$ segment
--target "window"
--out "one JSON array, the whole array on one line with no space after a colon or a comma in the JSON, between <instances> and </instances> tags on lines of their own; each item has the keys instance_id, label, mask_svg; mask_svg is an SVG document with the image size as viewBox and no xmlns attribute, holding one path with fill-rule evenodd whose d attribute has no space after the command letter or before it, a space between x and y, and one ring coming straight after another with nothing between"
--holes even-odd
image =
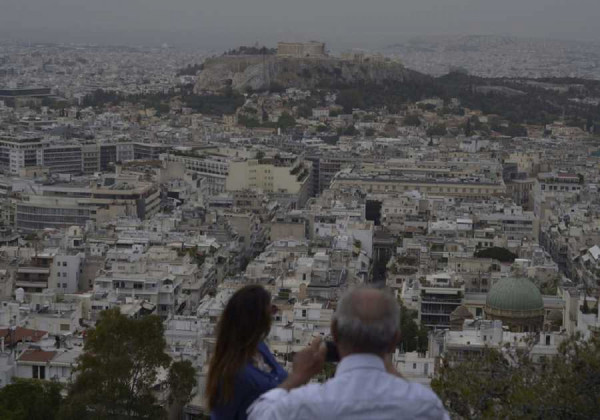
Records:
<instances>
[{"instance_id":1,"label":"window","mask_svg":"<svg viewBox=\"0 0 600 420\"><path fill-rule=\"evenodd\" d=\"M546 345L549 346L551 341L551 337L550 335L546 335Z\"/></svg>"},{"instance_id":2,"label":"window","mask_svg":"<svg viewBox=\"0 0 600 420\"><path fill-rule=\"evenodd\" d=\"M35 379L45 379L45 366L32 366L32 377Z\"/></svg>"},{"instance_id":3,"label":"window","mask_svg":"<svg viewBox=\"0 0 600 420\"><path fill-rule=\"evenodd\" d=\"M68 324L60 324L60 331L70 331L70 325Z\"/></svg>"},{"instance_id":4,"label":"window","mask_svg":"<svg viewBox=\"0 0 600 420\"><path fill-rule=\"evenodd\" d=\"M307 311L303 309L302 312L302 316L304 319L307 315Z\"/></svg>"},{"instance_id":5,"label":"window","mask_svg":"<svg viewBox=\"0 0 600 420\"><path fill-rule=\"evenodd\" d=\"M417 367L416 363L413 363L413 369L416 369Z\"/></svg>"},{"instance_id":6,"label":"window","mask_svg":"<svg viewBox=\"0 0 600 420\"><path fill-rule=\"evenodd\" d=\"M67 262L65 261L62 263L63 267L66 267L67 266Z\"/></svg>"},{"instance_id":7,"label":"window","mask_svg":"<svg viewBox=\"0 0 600 420\"><path fill-rule=\"evenodd\" d=\"M63 283L62 285L64 285L62 287L66 289L67 287L67 283Z\"/></svg>"}]
</instances>

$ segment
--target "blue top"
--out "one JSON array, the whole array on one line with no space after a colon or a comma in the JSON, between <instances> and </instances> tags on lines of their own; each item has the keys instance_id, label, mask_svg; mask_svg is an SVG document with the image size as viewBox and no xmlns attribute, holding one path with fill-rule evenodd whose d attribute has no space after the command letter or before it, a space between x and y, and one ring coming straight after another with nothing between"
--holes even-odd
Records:
<instances>
[{"instance_id":1,"label":"blue top","mask_svg":"<svg viewBox=\"0 0 600 420\"><path fill-rule=\"evenodd\" d=\"M287 373L277 362L265 343L261 342L258 347L258 351L263 357L265 361L273 370L268 373L259 369L250 362L246 364L236 377L234 385L234 392L231 400L225 404L216 406L211 413L211 420L246 420L248 416L246 412L250 405L261 395L265 392L276 387L284 381L287 377Z\"/></svg>"}]
</instances>

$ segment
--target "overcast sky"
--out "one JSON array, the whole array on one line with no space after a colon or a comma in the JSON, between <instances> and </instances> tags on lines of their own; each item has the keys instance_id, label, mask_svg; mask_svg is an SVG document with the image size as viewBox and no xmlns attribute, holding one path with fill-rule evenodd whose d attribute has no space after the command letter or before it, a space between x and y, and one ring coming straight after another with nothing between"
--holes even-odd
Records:
<instances>
[{"instance_id":1,"label":"overcast sky","mask_svg":"<svg viewBox=\"0 0 600 420\"><path fill-rule=\"evenodd\" d=\"M153 45L168 43L173 45L220 49L257 42L273 46L278 40L324 40L334 49L353 47L362 48L382 47L419 35L470 34L494 34L594 41L600 42L600 0L297 0L293 1L285 0L0 0L0 38L5 39L58 42L89 42L106 44Z\"/></svg>"}]
</instances>

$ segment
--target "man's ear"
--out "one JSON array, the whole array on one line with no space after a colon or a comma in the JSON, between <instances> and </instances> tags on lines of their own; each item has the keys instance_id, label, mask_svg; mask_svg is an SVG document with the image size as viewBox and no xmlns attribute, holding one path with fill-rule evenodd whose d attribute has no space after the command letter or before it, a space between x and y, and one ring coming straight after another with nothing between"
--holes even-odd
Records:
<instances>
[{"instance_id":1,"label":"man's ear","mask_svg":"<svg viewBox=\"0 0 600 420\"><path fill-rule=\"evenodd\" d=\"M394 335L394 337L390 346L389 352L391 353L395 352L396 349L401 339L401 335L400 331L397 331Z\"/></svg>"}]
</instances>

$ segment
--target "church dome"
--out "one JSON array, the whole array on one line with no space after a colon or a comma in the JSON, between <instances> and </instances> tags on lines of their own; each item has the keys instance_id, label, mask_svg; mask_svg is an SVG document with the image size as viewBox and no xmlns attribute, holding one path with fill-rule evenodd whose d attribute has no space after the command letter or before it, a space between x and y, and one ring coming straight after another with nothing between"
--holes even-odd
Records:
<instances>
[{"instance_id":1,"label":"church dome","mask_svg":"<svg viewBox=\"0 0 600 420\"><path fill-rule=\"evenodd\" d=\"M532 282L525 278L516 277L503 279L494 284L488 293L486 301L486 312L492 315L515 317L523 317L538 316L543 314L544 305L541 293L537 286Z\"/></svg>"}]
</instances>

